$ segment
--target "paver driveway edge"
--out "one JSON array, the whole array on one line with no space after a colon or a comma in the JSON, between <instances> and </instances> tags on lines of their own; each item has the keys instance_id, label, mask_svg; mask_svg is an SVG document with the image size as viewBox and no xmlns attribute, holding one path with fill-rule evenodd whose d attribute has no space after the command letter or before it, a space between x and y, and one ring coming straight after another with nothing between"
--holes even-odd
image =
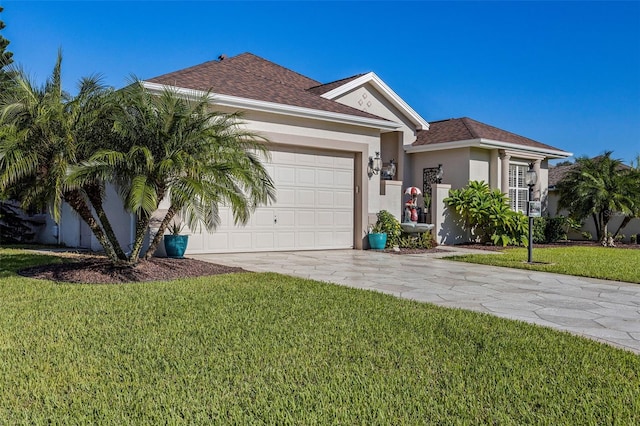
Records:
<instances>
[{"instance_id":1,"label":"paver driveway edge","mask_svg":"<svg viewBox=\"0 0 640 426\"><path fill-rule=\"evenodd\" d=\"M198 255L189 255L193 258L231 266L238 266L254 272L274 272L386 293L402 298L432 303L437 305L467 309L558 329L640 353L640 285L565 275L451 261L438 258L452 253L400 255L371 251L351 250L245 253Z\"/></svg>"}]
</instances>

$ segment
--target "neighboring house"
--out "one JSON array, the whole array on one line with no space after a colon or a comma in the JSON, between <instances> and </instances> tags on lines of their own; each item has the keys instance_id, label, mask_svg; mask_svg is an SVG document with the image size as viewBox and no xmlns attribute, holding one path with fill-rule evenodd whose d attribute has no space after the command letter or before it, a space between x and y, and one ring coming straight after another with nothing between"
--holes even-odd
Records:
<instances>
[{"instance_id":1,"label":"neighboring house","mask_svg":"<svg viewBox=\"0 0 640 426\"><path fill-rule=\"evenodd\" d=\"M259 208L245 227L235 227L227 210L221 211L222 223L214 233L191 231L187 253L358 248L366 248L366 232L379 210L387 209L400 219L404 200L403 189L409 186L430 189L439 163L445 169L443 182L455 188L464 186L471 180L483 180L511 195L514 209L523 210L527 193L523 174L531 162L540 176L536 190L539 197L546 199L548 159L569 157L570 153L467 118L427 122L374 73L363 74L324 84L249 53L245 53L234 57L219 59L146 80L145 85L151 91L158 92L168 85L184 95L209 92L212 107L225 112L242 111L247 128L268 138L272 155L267 167L277 188L277 201L272 205ZM67 213L60 226L60 241L72 245L88 244L95 249L96 241L87 243L87 230ZM369 166L378 152L386 166L393 159L397 170L393 180L381 180L381 172L371 173ZM125 215L120 222L121 240L125 246L132 237L131 217ZM440 243L452 243L449 232L438 236ZM121 208L121 203L115 202L110 207L114 212Z\"/></svg>"},{"instance_id":2,"label":"neighboring house","mask_svg":"<svg viewBox=\"0 0 640 426\"><path fill-rule=\"evenodd\" d=\"M548 215L552 217L559 215L568 215L567 210L558 210L558 204L560 196L557 186L567 173L573 169L576 163L553 166L549 167L548 176ZM623 241L629 242L631 235L640 235L640 218L633 218L625 227L620 230L619 234L624 235ZM589 232L594 240L596 237L596 230L593 218L590 217L585 219L583 226L579 232L571 231L568 237L572 239L578 239L582 238L581 232ZM609 232L614 233L620 226L624 218L622 214L616 214L610 221L608 225ZM628 167L625 164L621 167Z\"/></svg>"}]
</instances>

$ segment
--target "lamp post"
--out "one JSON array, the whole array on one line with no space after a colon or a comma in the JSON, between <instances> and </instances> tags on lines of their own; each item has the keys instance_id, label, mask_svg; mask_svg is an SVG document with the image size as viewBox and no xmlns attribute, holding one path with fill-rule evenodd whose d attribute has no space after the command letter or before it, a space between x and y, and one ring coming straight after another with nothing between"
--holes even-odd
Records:
<instances>
[{"instance_id":1,"label":"lamp post","mask_svg":"<svg viewBox=\"0 0 640 426\"><path fill-rule=\"evenodd\" d=\"M525 180L526 184L529 188L528 195L527 211L529 228L528 233L528 263L533 263L532 257L533 241L533 219L532 208L533 194L534 190L533 189L537 182L537 174L533 167L533 163L531 163L526 173Z\"/></svg>"}]
</instances>

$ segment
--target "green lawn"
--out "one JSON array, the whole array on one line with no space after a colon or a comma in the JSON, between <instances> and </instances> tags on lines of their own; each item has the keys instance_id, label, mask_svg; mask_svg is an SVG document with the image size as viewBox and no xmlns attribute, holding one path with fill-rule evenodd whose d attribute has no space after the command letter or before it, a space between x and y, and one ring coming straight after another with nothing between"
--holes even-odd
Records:
<instances>
[{"instance_id":1,"label":"green lawn","mask_svg":"<svg viewBox=\"0 0 640 426\"><path fill-rule=\"evenodd\" d=\"M599 343L552 330L472 312L442 308L375 293L274 274L245 273L176 281L119 285L73 285L28 279L15 275L15 268L49 260L44 256L0 248L0 424L172 424L176 423L225 424L528 424L640 424L640 356Z\"/></svg>"},{"instance_id":2,"label":"green lawn","mask_svg":"<svg viewBox=\"0 0 640 426\"><path fill-rule=\"evenodd\" d=\"M640 283L640 250L616 248L611 248L588 246L574 246L567 247L533 248L533 261L542 263L527 264L527 248L514 248L506 249L502 255L491 254L487 255L470 255L451 257L446 259L475 263L564 274L629 282Z\"/></svg>"}]
</instances>

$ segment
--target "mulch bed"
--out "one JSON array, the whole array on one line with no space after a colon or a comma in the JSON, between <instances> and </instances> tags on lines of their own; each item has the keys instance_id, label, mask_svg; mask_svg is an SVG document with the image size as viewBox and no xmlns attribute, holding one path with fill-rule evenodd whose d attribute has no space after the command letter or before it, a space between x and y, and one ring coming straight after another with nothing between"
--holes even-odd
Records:
<instances>
[{"instance_id":1,"label":"mulch bed","mask_svg":"<svg viewBox=\"0 0 640 426\"><path fill-rule=\"evenodd\" d=\"M206 276L238 272L246 272L242 268L220 265L187 258L182 259L164 258L156 258L140 261L136 266L114 266L106 258L95 256L84 256L76 260L64 263L42 265L28 268L18 271L18 274L26 277L51 280L61 282L97 284L113 284L133 282L159 281Z\"/></svg>"}]
</instances>

